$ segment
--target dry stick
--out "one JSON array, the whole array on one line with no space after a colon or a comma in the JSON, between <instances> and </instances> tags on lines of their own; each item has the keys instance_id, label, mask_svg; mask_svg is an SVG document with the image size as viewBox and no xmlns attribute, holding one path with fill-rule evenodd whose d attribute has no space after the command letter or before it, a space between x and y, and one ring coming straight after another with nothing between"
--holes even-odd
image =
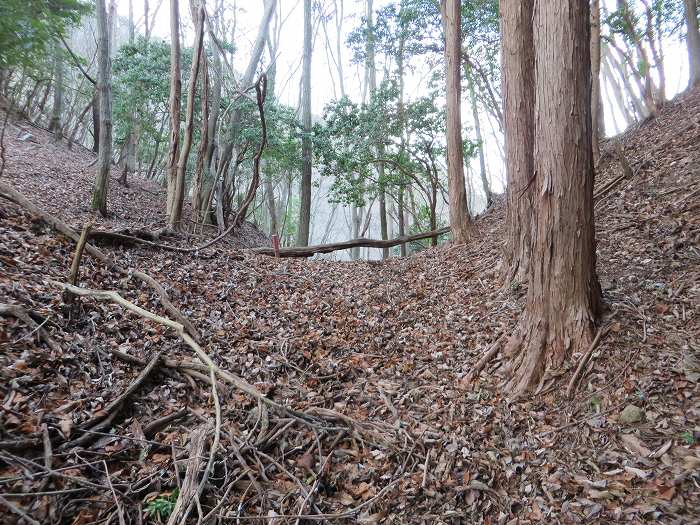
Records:
<instances>
[{"instance_id":1,"label":"dry stick","mask_svg":"<svg viewBox=\"0 0 700 525\"><path fill-rule=\"evenodd\" d=\"M201 506L199 502L200 497L208 480L219 444L221 429L221 408L217 388L217 384L213 367L210 370L210 377L212 385L212 393L215 410L215 420L214 439L210 449L209 458L203 475L195 495L195 499L197 503L197 507L199 512L198 525L202 523L203 516L201 512ZM183 519L186 519L192 506L190 502L190 509L187 510Z\"/></svg>"},{"instance_id":2,"label":"dry stick","mask_svg":"<svg viewBox=\"0 0 700 525\"><path fill-rule=\"evenodd\" d=\"M162 417L153 421L149 423L143 428L143 432L144 436L149 437L153 437L156 433L169 424L174 421L183 417L189 413L189 411L186 407L177 411Z\"/></svg>"},{"instance_id":3,"label":"dry stick","mask_svg":"<svg viewBox=\"0 0 700 525\"><path fill-rule=\"evenodd\" d=\"M23 510L6 499L0 494L0 502L8 509L12 512L18 515L32 525L41 525L41 523L34 519L28 514Z\"/></svg>"},{"instance_id":4,"label":"dry stick","mask_svg":"<svg viewBox=\"0 0 700 525\"><path fill-rule=\"evenodd\" d=\"M187 515L182 513L185 509L188 513L190 508L190 503L197 490L197 480L202 462L202 455L206 442L206 436L207 432L205 427L199 427L190 434L190 443L189 454L190 460L187 466L185 477L182 483L182 487L174 508L167 523L171 525L185 522Z\"/></svg>"},{"instance_id":5,"label":"dry stick","mask_svg":"<svg viewBox=\"0 0 700 525\"><path fill-rule=\"evenodd\" d=\"M604 328L599 329L594 339L586 353L582 356L576 369L567 386L566 397L571 398L574 392L579 379L583 371L599 342L609 331L609 326Z\"/></svg>"},{"instance_id":6,"label":"dry stick","mask_svg":"<svg viewBox=\"0 0 700 525\"><path fill-rule=\"evenodd\" d=\"M100 430L113 421L122 408L124 403L141 385L149 375L159 360L163 351L161 349L154 357L122 394L112 401L106 407L95 414L85 423L81 426L79 430ZM93 434L85 433L81 437L61 445L60 450L66 450L73 447L83 445L93 439Z\"/></svg>"},{"instance_id":7,"label":"dry stick","mask_svg":"<svg viewBox=\"0 0 700 525\"><path fill-rule=\"evenodd\" d=\"M188 346L194 351L197 356L223 380L235 386L246 393L281 412L306 424L313 426L312 418L305 414L294 411L268 398L262 394L252 385L243 379L229 372L220 369L204 351L200 346L184 329L183 325L170 319L159 316L132 303L122 297L115 291L94 290L78 287L63 283L52 281L52 283L78 296L94 298L98 300L114 302L144 318L173 329ZM336 417L347 417L337 413L332 413ZM334 411L325 410L330 413Z\"/></svg>"},{"instance_id":8,"label":"dry stick","mask_svg":"<svg viewBox=\"0 0 700 525\"><path fill-rule=\"evenodd\" d=\"M86 223L83 228L76 246L76 248L69 275L68 282L73 285L77 285L77 281L79 272L79 268L83 252L90 232L92 228L92 223Z\"/></svg>"},{"instance_id":9,"label":"dry stick","mask_svg":"<svg viewBox=\"0 0 700 525\"><path fill-rule=\"evenodd\" d=\"M23 321L39 334L40 339L44 341L53 351L60 352L61 350L60 346L56 343L40 325L34 321L24 308L18 305L0 304L0 316L11 316Z\"/></svg>"},{"instance_id":10,"label":"dry stick","mask_svg":"<svg viewBox=\"0 0 700 525\"><path fill-rule=\"evenodd\" d=\"M471 382L495 356L499 352L503 338L505 336L500 336L492 345L489 349L479 361L472 370L467 377L467 382Z\"/></svg>"},{"instance_id":11,"label":"dry stick","mask_svg":"<svg viewBox=\"0 0 700 525\"><path fill-rule=\"evenodd\" d=\"M120 525L126 525L125 519L124 517L123 510L120 504L115 490L112 484L108 468L106 461L102 461L105 471L108 485L113 495L116 507Z\"/></svg>"},{"instance_id":12,"label":"dry stick","mask_svg":"<svg viewBox=\"0 0 700 525\"><path fill-rule=\"evenodd\" d=\"M123 275L130 275L142 281L156 291L165 310L184 326L194 338L200 339L199 333L185 316L170 301L163 287L149 275L139 271L131 272L118 264L110 257L87 242L84 249L91 255L104 263L111 269ZM26 197L6 183L0 181L0 194L23 207L32 213L40 217L45 223L74 241L79 243L79 235L65 223L56 217L49 214L30 201Z\"/></svg>"}]
</instances>

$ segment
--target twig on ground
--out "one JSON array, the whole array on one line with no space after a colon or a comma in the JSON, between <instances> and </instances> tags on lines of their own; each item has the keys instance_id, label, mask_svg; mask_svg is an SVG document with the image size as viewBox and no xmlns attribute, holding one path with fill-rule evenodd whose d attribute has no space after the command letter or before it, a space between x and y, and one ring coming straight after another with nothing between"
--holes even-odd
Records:
<instances>
[{"instance_id":1,"label":"twig on ground","mask_svg":"<svg viewBox=\"0 0 700 525\"><path fill-rule=\"evenodd\" d=\"M48 334L46 330L42 328L43 323L40 325L34 321L26 310L20 306L7 304L0 304L0 316L11 316L23 321L33 329L33 332L37 332L41 340L45 342L53 351L60 352L61 348Z\"/></svg>"},{"instance_id":2,"label":"twig on ground","mask_svg":"<svg viewBox=\"0 0 700 525\"><path fill-rule=\"evenodd\" d=\"M604 328L602 326L598 331L588 350L581 358L577 367L568 384L566 392L566 397L571 399L581 375L594 351L597 347L600 341L609 331L609 326Z\"/></svg>"},{"instance_id":3,"label":"twig on ground","mask_svg":"<svg viewBox=\"0 0 700 525\"><path fill-rule=\"evenodd\" d=\"M126 525L126 523L121 505L120 504L115 490L112 484L110 475L108 467L106 461L102 461L104 467L107 481L109 487L112 493L115 502L117 515L118 515L120 525Z\"/></svg>"},{"instance_id":4,"label":"twig on ground","mask_svg":"<svg viewBox=\"0 0 700 525\"><path fill-rule=\"evenodd\" d=\"M5 507L25 520L32 525L41 525L41 523L34 519L28 514L23 510L6 499L0 494L0 501Z\"/></svg>"}]
</instances>

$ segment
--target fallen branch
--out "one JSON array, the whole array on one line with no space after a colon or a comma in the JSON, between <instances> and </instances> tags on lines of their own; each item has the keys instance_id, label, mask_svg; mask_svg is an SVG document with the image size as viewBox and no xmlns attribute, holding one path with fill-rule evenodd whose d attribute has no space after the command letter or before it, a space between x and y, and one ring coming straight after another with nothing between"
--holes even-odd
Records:
<instances>
[{"instance_id":1,"label":"fallen branch","mask_svg":"<svg viewBox=\"0 0 700 525\"><path fill-rule=\"evenodd\" d=\"M199 427L190 434L190 446L188 452L189 459L184 480L174 508L167 523L169 525L174 525L186 522L187 515L191 509L190 503L193 503L198 489L198 479L203 459L203 453L206 442L207 427ZM174 468L178 468L176 464Z\"/></svg>"},{"instance_id":2,"label":"fallen branch","mask_svg":"<svg viewBox=\"0 0 700 525\"><path fill-rule=\"evenodd\" d=\"M54 282L52 283L76 295L83 297L91 297L98 300L116 303L145 319L150 320L173 329L182 340L192 349L199 359L205 363L209 369L213 369L216 375L226 382L231 384L260 401L284 414L298 419L308 424L311 418L305 414L296 412L268 398L262 394L252 385L243 379L229 372L220 369L203 350L200 346L185 330L183 325L175 321L155 314L136 305L125 299L118 293L114 291L95 290L78 287L63 283Z\"/></svg>"},{"instance_id":3,"label":"fallen branch","mask_svg":"<svg viewBox=\"0 0 700 525\"><path fill-rule=\"evenodd\" d=\"M186 328L194 338L200 339L199 333L184 315L171 303L167 294L161 285L145 272L135 271L131 272L117 263L113 259L91 244L85 243L85 250L91 255L104 263L111 269L123 275L132 276L140 280L155 290L158 295L165 310ZM0 194L28 210L54 229L74 241L79 242L80 236L65 223L56 217L49 214L30 201L22 194L6 183L0 180Z\"/></svg>"},{"instance_id":4,"label":"fallen branch","mask_svg":"<svg viewBox=\"0 0 700 525\"><path fill-rule=\"evenodd\" d=\"M0 316L11 316L23 321L32 328L34 332L38 333L40 339L48 345L53 351L60 352L60 347L48 334L42 327L43 323L40 325L34 321L24 308L18 305L0 304Z\"/></svg>"},{"instance_id":5,"label":"fallen branch","mask_svg":"<svg viewBox=\"0 0 700 525\"><path fill-rule=\"evenodd\" d=\"M597 347L600 341L609 331L609 327L605 327L598 330L598 331L594 339L586 353L582 356L576 369L568 384L566 392L566 397L571 398L578 382L590 358Z\"/></svg>"},{"instance_id":6,"label":"fallen branch","mask_svg":"<svg viewBox=\"0 0 700 525\"><path fill-rule=\"evenodd\" d=\"M87 223L83 228L77 244L68 279L68 282L73 285L77 285L77 281L78 277L80 264L83 252L89 235L92 228L92 223Z\"/></svg>"},{"instance_id":7,"label":"fallen branch","mask_svg":"<svg viewBox=\"0 0 700 525\"><path fill-rule=\"evenodd\" d=\"M478 376L483 369L498 353L501 347L504 336L500 336L491 346L474 367L469 373L466 379L468 383Z\"/></svg>"},{"instance_id":8,"label":"fallen branch","mask_svg":"<svg viewBox=\"0 0 700 525\"><path fill-rule=\"evenodd\" d=\"M399 237L387 240L380 240L364 238L359 238L351 240L328 244L303 247L295 247L283 248L279 250L279 257L309 257L321 253L328 253L358 247L385 248L390 248L402 244L446 234L451 230L448 226L437 230ZM275 252L273 248L264 247L248 250L254 253L269 256L275 256Z\"/></svg>"},{"instance_id":9,"label":"fallen branch","mask_svg":"<svg viewBox=\"0 0 700 525\"><path fill-rule=\"evenodd\" d=\"M139 374L134 381L131 382L125 391L97 413L93 415L90 419L80 426L80 429L90 429L96 426L103 420L121 409L125 401L138 390L141 385L150 374L158 362L163 351L161 350L150 360L148 364Z\"/></svg>"}]
</instances>

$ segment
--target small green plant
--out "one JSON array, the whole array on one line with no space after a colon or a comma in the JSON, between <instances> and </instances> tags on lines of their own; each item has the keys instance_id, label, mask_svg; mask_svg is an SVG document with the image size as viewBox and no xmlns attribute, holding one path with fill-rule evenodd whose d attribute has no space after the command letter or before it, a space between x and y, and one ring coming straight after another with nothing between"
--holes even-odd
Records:
<instances>
[{"instance_id":1,"label":"small green plant","mask_svg":"<svg viewBox=\"0 0 700 525\"><path fill-rule=\"evenodd\" d=\"M174 509L180 491L176 489L171 493L164 493L155 498L147 503L146 508L146 512L149 517L154 517L159 522L160 522L168 518Z\"/></svg>"},{"instance_id":2,"label":"small green plant","mask_svg":"<svg viewBox=\"0 0 700 525\"><path fill-rule=\"evenodd\" d=\"M599 411L601 406L602 402L601 398L598 396L594 396L590 399L590 403L593 409L597 412Z\"/></svg>"},{"instance_id":3,"label":"small green plant","mask_svg":"<svg viewBox=\"0 0 700 525\"><path fill-rule=\"evenodd\" d=\"M695 441L695 438L693 432L689 431L685 431L680 434L680 438L685 444L690 446L694 445Z\"/></svg>"}]
</instances>

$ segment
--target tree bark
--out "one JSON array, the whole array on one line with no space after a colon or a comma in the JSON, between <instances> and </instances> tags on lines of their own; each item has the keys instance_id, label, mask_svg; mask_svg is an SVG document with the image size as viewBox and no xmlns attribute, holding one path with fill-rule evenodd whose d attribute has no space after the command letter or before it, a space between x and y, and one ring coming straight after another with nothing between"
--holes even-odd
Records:
<instances>
[{"instance_id":1,"label":"tree bark","mask_svg":"<svg viewBox=\"0 0 700 525\"><path fill-rule=\"evenodd\" d=\"M524 0L520 2L500 0L501 18L502 48L501 56L502 69L504 120L504 138L506 154L507 200L507 241L505 249L505 282L527 282L531 253L531 227L534 216L532 182L534 175L534 104L535 98L534 85L535 81L534 72L535 64L533 42L532 13L535 0Z\"/></svg>"},{"instance_id":2,"label":"tree bark","mask_svg":"<svg viewBox=\"0 0 700 525\"><path fill-rule=\"evenodd\" d=\"M312 148L311 135L312 131L311 112L311 75L312 45L311 0L304 0L304 40L302 86L302 120L303 127L302 150L302 173L300 187L300 205L298 229L296 246L308 246L310 233L311 197L312 173Z\"/></svg>"},{"instance_id":3,"label":"tree bark","mask_svg":"<svg viewBox=\"0 0 700 525\"><path fill-rule=\"evenodd\" d=\"M600 126L602 123L600 112L602 108L601 100L600 77L600 62L601 58L600 37L600 0L592 0L591 7L590 25L591 29L590 47L591 63L591 107L592 129L592 145L594 165L597 166L600 158L600 149L599 145L600 137Z\"/></svg>"},{"instance_id":4,"label":"tree bark","mask_svg":"<svg viewBox=\"0 0 700 525\"><path fill-rule=\"evenodd\" d=\"M110 38L105 0L96 0L96 14L98 30L98 69L97 90L99 94L99 150L97 164L97 175L92 198L92 209L97 210L105 217L107 210L107 197L110 174L112 150L112 111Z\"/></svg>"},{"instance_id":5,"label":"tree bark","mask_svg":"<svg viewBox=\"0 0 700 525\"><path fill-rule=\"evenodd\" d=\"M170 123L170 143L168 156L167 197L166 212L168 223L171 224L172 212L176 198L176 194L178 174L179 144L181 105L181 62L179 16L179 0L170 0L170 18L171 40L170 65L170 94L169 101Z\"/></svg>"},{"instance_id":6,"label":"tree bark","mask_svg":"<svg viewBox=\"0 0 700 525\"><path fill-rule=\"evenodd\" d=\"M60 54L60 49L57 43L54 50L54 92L52 112L49 129L54 134L53 141L56 142L60 141L62 137L62 127L61 118L63 109L64 77L64 72L63 63Z\"/></svg>"},{"instance_id":7,"label":"tree bark","mask_svg":"<svg viewBox=\"0 0 700 525\"><path fill-rule=\"evenodd\" d=\"M447 106L446 124L447 136L447 160L449 203L449 215L454 241L458 243L465 243L468 238L470 218L464 178L464 160L461 117L461 47L462 42L461 33L461 4L459 0L441 0L441 6L445 39L445 52L447 80L446 92Z\"/></svg>"},{"instance_id":8,"label":"tree bark","mask_svg":"<svg viewBox=\"0 0 700 525\"><path fill-rule=\"evenodd\" d=\"M200 130L200 143L198 151L197 162L192 182L192 221L199 221L202 215L203 201L204 195L202 189L204 176L206 169L205 165L210 142L212 138L209 134L209 115L210 111L209 100L209 75L207 58L203 46L200 50L200 55L199 60L201 64L202 75L201 90L201 110L202 112Z\"/></svg>"},{"instance_id":9,"label":"tree bark","mask_svg":"<svg viewBox=\"0 0 700 525\"><path fill-rule=\"evenodd\" d=\"M196 29L191 68L188 83L185 127L182 145L177 166L175 185L169 217L169 227L174 228L178 227L182 219L182 212L184 200L186 171L191 148L194 124L194 111L197 79L199 75L200 63L202 56L204 15L204 8L200 6L198 10L192 10L195 20Z\"/></svg>"},{"instance_id":10,"label":"tree bark","mask_svg":"<svg viewBox=\"0 0 700 525\"><path fill-rule=\"evenodd\" d=\"M687 31L687 44L689 63L689 87L695 86L700 84L700 31L698 26L697 5L697 0L684 0L685 15Z\"/></svg>"},{"instance_id":11,"label":"tree bark","mask_svg":"<svg viewBox=\"0 0 700 525\"><path fill-rule=\"evenodd\" d=\"M536 2L533 24L536 86L534 155L536 179L535 183L537 211L526 305L516 330L508 342L505 351L511 376L506 388L518 395L542 385L550 371L561 368L573 353L586 350L593 338L594 322L599 311L600 290L595 271L596 264L593 207L593 169L590 88L590 3L579 0L560 0L556 2Z\"/></svg>"}]
</instances>

